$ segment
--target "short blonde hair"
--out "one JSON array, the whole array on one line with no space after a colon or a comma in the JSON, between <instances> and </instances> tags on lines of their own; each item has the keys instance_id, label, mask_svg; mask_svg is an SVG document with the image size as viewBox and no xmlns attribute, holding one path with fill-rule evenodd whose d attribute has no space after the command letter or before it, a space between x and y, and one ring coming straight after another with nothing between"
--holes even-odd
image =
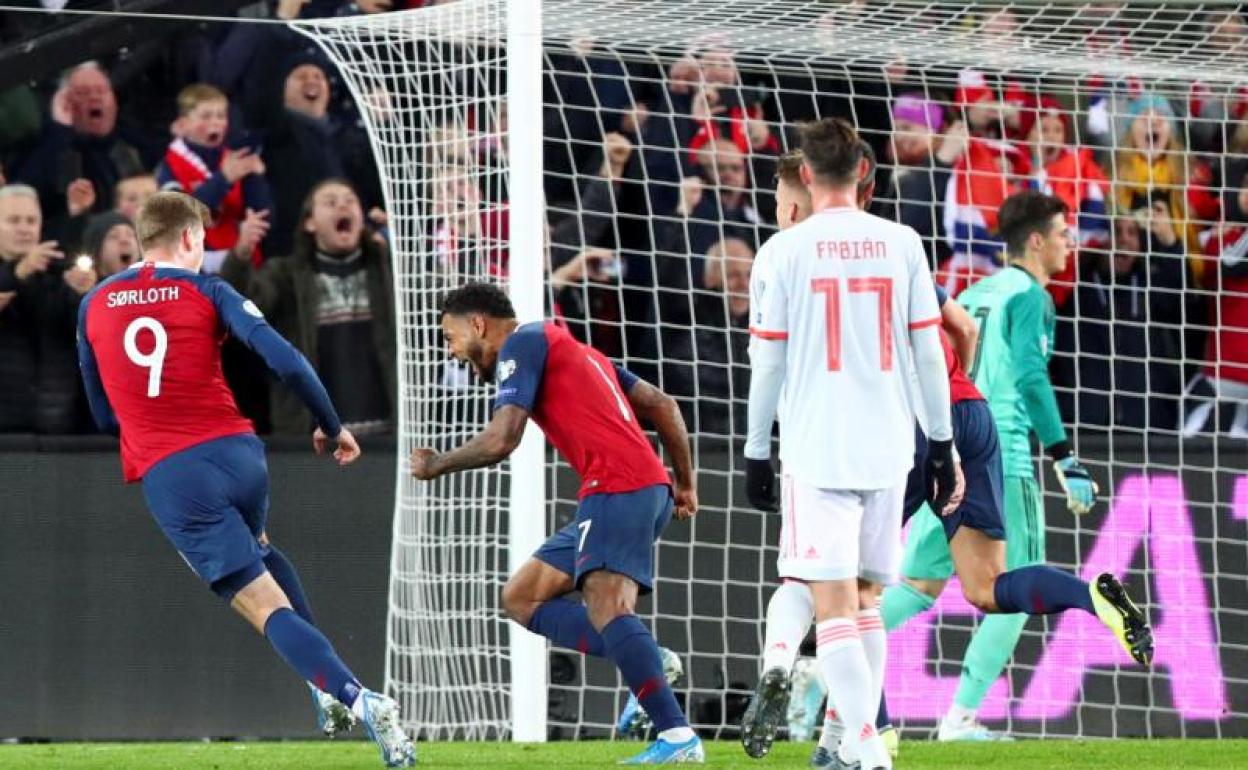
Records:
<instances>
[{"instance_id":1,"label":"short blonde hair","mask_svg":"<svg viewBox=\"0 0 1248 770\"><path fill-rule=\"evenodd\" d=\"M175 191L162 191L151 196L142 206L137 215L135 226L141 249L145 251L155 247L175 247L183 231L196 225L207 227L210 221L210 213L206 205L189 195Z\"/></svg>"},{"instance_id":2,"label":"short blonde hair","mask_svg":"<svg viewBox=\"0 0 1248 770\"><path fill-rule=\"evenodd\" d=\"M797 188L805 188L799 172L804 159L801 149L796 149L782 155L777 159L777 163L774 180L776 184L783 182Z\"/></svg>"},{"instance_id":3,"label":"short blonde hair","mask_svg":"<svg viewBox=\"0 0 1248 770\"><path fill-rule=\"evenodd\" d=\"M214 86L203 83L195 83L185 87L178 93L177 104L179 116L185 116L192 112L195 108L204 103L220 101L228 104L228 98L224 92Z\"/></svg>"}]
</instances>

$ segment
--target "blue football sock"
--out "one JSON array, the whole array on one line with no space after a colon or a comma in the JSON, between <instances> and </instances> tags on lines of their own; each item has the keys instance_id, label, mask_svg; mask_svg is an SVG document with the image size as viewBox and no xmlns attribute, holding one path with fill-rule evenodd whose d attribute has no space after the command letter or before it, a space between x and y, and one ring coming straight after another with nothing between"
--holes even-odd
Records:
<instances>
[{"instance_id":1,"label":"blue football sock","mask_svg":"<svg viewBox=\"0 0 1248 770\"><path fill-rule=\"evenodd\" d=\"M606 653L602 636L592 626L586 608L582 603L565 598L556 598L542 603L530 618L527 628L531 631L545 637L559 646L593 656L601 657Z\"/></svg>"},{"instance_id":2,"label":"blue football sock","mask_svg":"<svg viewBox=\"0 0 1248 770\"><path fill-rule=\"evenodd\" d=\"M882 692L880 702L876 718L875 725L878 730L890 725L890 717L888 713L886 702L886 698Z\"/></svg>"},{"instance_id":3,"label":"blue football sock","mask_svg":"<svg viewBox=\"0 0 1248 770\"><path fill-rule=\"evenodd\" d=\"M658 646L649 630L635 615L623 615L614 619L602 629L601 636L605 646L605 654L616 666L631 690L652 720L657 732L680 727L687 727L688 723L664 674Z\"/></svg>"},{"instance_id":4,"label":"blue football sock","mask_svg":"<svg viewBox=\"0 0 1248 770\"><path fill-rule=\"evenodd\" d=\"M295 567L283 553L274 546L269 545L270 552L263 559L266 568L287 596L295 612L308 623L315 625L315 621Z\"/></svg>"},{"instance_id":5,"label":"blue football sock","mask_svg":"<svg viewBox=\"0 0 1248 770\"><path fill-rule=\"evenodd\" d=\"M338 657L330 643L322 633L289 608L281 608L271 614L264 627L265 635L281 657L305 680L323 691L334 695L339 701L348 706L353 705L362 687L356 678Z\"/></svg>"},{"instance_id":6,"label":"blue football sock","mask_svg":"<svg viewBox=\"0 0 1248 770\"><path fill-rule=\"evenodd\" d=\"M1006 572L998 576L994 585L994 600L1001 613L1023 613L1039 615L1061 612L1073 608L1080 608L1089 613L1095 613L1088 584L1069 573L1044 565L1030 565Z\"/></svg>"}]
</instances>

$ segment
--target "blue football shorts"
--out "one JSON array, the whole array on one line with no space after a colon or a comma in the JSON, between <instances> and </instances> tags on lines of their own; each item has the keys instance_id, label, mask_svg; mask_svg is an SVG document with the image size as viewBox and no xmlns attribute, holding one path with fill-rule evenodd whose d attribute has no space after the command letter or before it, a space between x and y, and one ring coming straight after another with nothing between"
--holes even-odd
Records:
<instances>
[{"instance_id":1,"label":"blue football shorts","mask_svg":"<svg viewBox=\"0 0 1248 770\"><path fill-rule=\"evenodd\" d=\"M954 438L966 484L963 502L955 512L940 518L947 540L952 538L961 525L976 529L993 539L1005 540L1003 509L1003 469L999 439L989 406L984 400L965 400L953 404L952 411ZM926 468L927 440L921 430L916 427L915 463L908 477L903 512L903 523L926 505L926 499L934 481Z\"/></svg>"},{"instance_id":2,"label":"blue football shorts","mask_svg":"<svg viewBox=\"0 0 1248 770\"><path fill-rule=\"evenodd\" d=\"M670 487L664 484L651 486L627 493L600 493L582 498L573 521L548 538L533 556L538 559L573 577L576 589L580 590L585 575L596 570L606 570L628 576L637 583L643 595L652 592L654 564L654 544L671 519L674 505Z\"/></svg>"},{"instance_id":3,"label":"blue football shorts","mask_svg":"<svg viewBox=\"0 0 1248 770\"><path fill-rule=\"evenodd\" d=\"M151 467L142 480L144 496L158 525L192 570L219 595L228 600L239 590L265 571L263 560L270 550L257 541L265 527L269 502L269 481L263 443L253 434L240 434L207 441L172 454Z\"/></svg>"}]
</instances>

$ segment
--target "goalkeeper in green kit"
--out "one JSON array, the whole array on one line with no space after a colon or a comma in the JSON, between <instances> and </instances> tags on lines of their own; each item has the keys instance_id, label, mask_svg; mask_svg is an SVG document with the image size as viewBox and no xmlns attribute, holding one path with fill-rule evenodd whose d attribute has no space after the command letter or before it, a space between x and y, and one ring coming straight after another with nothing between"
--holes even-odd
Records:
<instances>
[{"instance_id":1,"label":"goalkeeper in green kit","mask_svg":"<svg viewBox=\"0 0 1248 770\"><path fill-rule=\"evenodd\" d=\"M1004 488L1006 573L997 577L992 613L982 620L967 650L955 699L939 727L939 740L992 740L1004 737L986 730L976 719L977 708L1011 656L1029 615L1060 611L1061 605L1079 606L1102 617L1136 661L1148 666L1153 654L1151 628L1114 577L1104 573L1083 597L1062 598L1061 582L1023 568L1045 562L1044 510L1034 470L1030 433L1035 431L1065 492L1069 510L1080 516L1093 508L1099 488L1074 455L1062 423L1047 369L1055 323L1055 309L1044 285L1065 267L1073 242L1066 220L1067 207L1059 198L1026 190L1007 198L999 212L999 230L1009 258L1008 267L968 288L957 298L976 322L980 332L968 375L987 401L1000 438ZM945 530L937 517L919 515L911 529L902 570L906 582L889 587L881 604L886 628L894 628L932 605L955 568Z\"/></svg>"}]
</instances>

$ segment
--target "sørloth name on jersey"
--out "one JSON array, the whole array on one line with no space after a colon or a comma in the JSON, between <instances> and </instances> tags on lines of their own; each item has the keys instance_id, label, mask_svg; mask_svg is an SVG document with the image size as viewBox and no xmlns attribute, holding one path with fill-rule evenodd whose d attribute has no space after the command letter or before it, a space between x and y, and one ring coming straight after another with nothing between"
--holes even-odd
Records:
<instances>
[{"instance_id":1,"label":"s\u00f8rloth name on jersey","mask_svg":"<svg viewBox=\"0 0 1248 770\"><path fill-rule=\"evenodd\" d=\"M179 298L180 286L161 286L142 289L119 289L106 293L106 306L110 308L137 305L143 305L178 300Z\"/></svg>"}]
</instances>

